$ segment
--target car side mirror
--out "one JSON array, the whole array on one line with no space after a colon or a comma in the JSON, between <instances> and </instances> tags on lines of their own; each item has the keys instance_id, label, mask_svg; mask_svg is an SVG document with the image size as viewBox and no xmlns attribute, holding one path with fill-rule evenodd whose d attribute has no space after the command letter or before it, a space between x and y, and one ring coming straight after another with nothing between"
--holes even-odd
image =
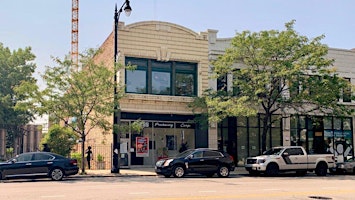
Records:
<instances>
[{"instance_id":1,"label":"car side mirror","mask_svg":"<svg viewBox=\"0 0 355 200\"><path fill-rule=\"evenodd\" d=\"M14 163L18 161L16 159L12 159L11 158L10 163L14 164Z\"/></svg>"},{"instance_id":2,"label":"car side mirror","mask_svg":"<svg viewBox=\"0 0 355 200\"><path fill-rule=\"evenodd\" d=\"M189 155L188 157L187 155L187 159L192 159L193 157L193 155Z\"/></svg>"}]
</instances>

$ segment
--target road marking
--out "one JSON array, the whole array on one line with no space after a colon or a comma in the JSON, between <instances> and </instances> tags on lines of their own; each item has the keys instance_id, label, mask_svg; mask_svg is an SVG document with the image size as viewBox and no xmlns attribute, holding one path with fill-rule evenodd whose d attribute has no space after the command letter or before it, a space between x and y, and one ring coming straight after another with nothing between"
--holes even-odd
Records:
<instances>
[{"instance_id":1,"label":"road marking","mask_svg":"<svg viewBox=\"0 0 355 200\"><path fill-rule=\"evenodd\" d=\"M282 189L270 188L268 189L262 189L265 191L278 191Z\"/></svg>"},{"instance_id":2,"label":"road marking","mask_svg":"<svg viewBox=\"0 0 355 200\"><path fill-rule=\"evenodd\" d=\"M193 195L191 196L163 197L140 198L140 200L184 200L188 199L193 200L207 200L212 199L210 200L223 199L262 199L285 198L303 198L306 196L319 196L341 194L347 194L345 195L355 194L355 190L344 190L332 191L316 190L314 191L304 191L294 192L290 191L280 192L261 193L251 194L252 193L244 194L216 195L202 196Z\"/></svg>"},{"instance_id":3,"label":"road marking","mask_svg":"<svg viewBox=\"0 0 355 200\"><path fill-rule=\"evenodd\" d=\"M41 198L62 198L66 196L64 195L49 195L45 196L41 196Z\"/></svg>"},{"instance_id":4,"label":"road marking","mask_svg":"<svg viewBox=\"0 0 355 200\"><path fill-rule=\"evenodd\" d=\"M147 194L149 194L149 192L133 192L128 194L134 195Z\"/></svg>"}]
</instances>

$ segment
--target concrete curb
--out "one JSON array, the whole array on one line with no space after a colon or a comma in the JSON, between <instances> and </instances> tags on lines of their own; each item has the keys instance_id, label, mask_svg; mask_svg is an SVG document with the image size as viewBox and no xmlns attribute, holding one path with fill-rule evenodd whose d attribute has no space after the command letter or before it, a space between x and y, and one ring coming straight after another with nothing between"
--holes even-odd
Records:
<instances>
[{"instance_id":1,"label":"concrete curb","mask_svg":"<svg viewBox=\"0 0 355 200\"><path fill-rule=\"evenodd\" d=\"M124 177L143 176L159 176L155 173L154 168L141 168L137 169L133 168L131 169L122 169L121 168L120 173L113 173L112 174L110 170L86 170L86 174L78 174L70 177L80 178L99 177ZM232 173L231 171L231 175L239 175L248 174L248 173L244 168L240 167L237 167Z\"/></svg>"}]
</instances>

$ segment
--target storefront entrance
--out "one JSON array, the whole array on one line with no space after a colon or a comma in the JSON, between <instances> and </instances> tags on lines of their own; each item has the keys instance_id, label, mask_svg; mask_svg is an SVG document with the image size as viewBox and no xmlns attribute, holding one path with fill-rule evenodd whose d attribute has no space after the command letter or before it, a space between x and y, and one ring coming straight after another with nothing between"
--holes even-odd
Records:
<instances>
[{"instance_id":1,"label":"storefront entrance","mask_svg":"<svg viewBox=\"0 0 355 200\"><path fill-rule=\"evenodd\" d=\"M176 155L182 147L187 146L187 148L195 148L195 123L179 122L173 122L151 121L144 121L144 129L140 132L128 132L124 134L121 134L121 147L125 145L124 140L127 144L127 154L123 154L124 149L121 148L121 164L124 159L127 167L142 166L154 166L156 161L161 158L172 156ZM123 123L133 123L133 121L126 121L122 120Z\"/></svg>"}]
</instances>

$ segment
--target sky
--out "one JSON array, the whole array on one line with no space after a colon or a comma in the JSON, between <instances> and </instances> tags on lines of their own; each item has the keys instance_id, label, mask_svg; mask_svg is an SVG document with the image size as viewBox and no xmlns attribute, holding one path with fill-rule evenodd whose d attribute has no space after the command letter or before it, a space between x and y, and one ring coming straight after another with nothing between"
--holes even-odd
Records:
<instances>
[{"instance_id":1,"label":"sky","mask_svg":"<svg viewBox=\"0 0 355 200\"><path fill-rule=\"evenodd\" d=\"M119 19L127 24L138 22L155 20L173 23L186 27L196 32L206 31L210 29L218 30L217 37L222 38L231 38L238 32L246 30L257 32L264 30L284 30L285 23L296 20L294 28L299 34L311 38L322 35L326 35L322 42L332 48L349 49L355 48L355 14L354 9L355 5L354 0L228 0L130 0L132 12L129 18L122 13ZM33 52L36 56L35 62L37 66L35 77L39 79L39 74L43 74L45 66L53 66L52 57L64 58L65 55L69 55L71 48L71 28L72 0L0 0L0 43L12 50L16 50L20 48L31 47ZM115 3L119 8L125 0L79 0L79 53L89 48L98 48L113 30Z\"/></svg>"}]
</instances>

